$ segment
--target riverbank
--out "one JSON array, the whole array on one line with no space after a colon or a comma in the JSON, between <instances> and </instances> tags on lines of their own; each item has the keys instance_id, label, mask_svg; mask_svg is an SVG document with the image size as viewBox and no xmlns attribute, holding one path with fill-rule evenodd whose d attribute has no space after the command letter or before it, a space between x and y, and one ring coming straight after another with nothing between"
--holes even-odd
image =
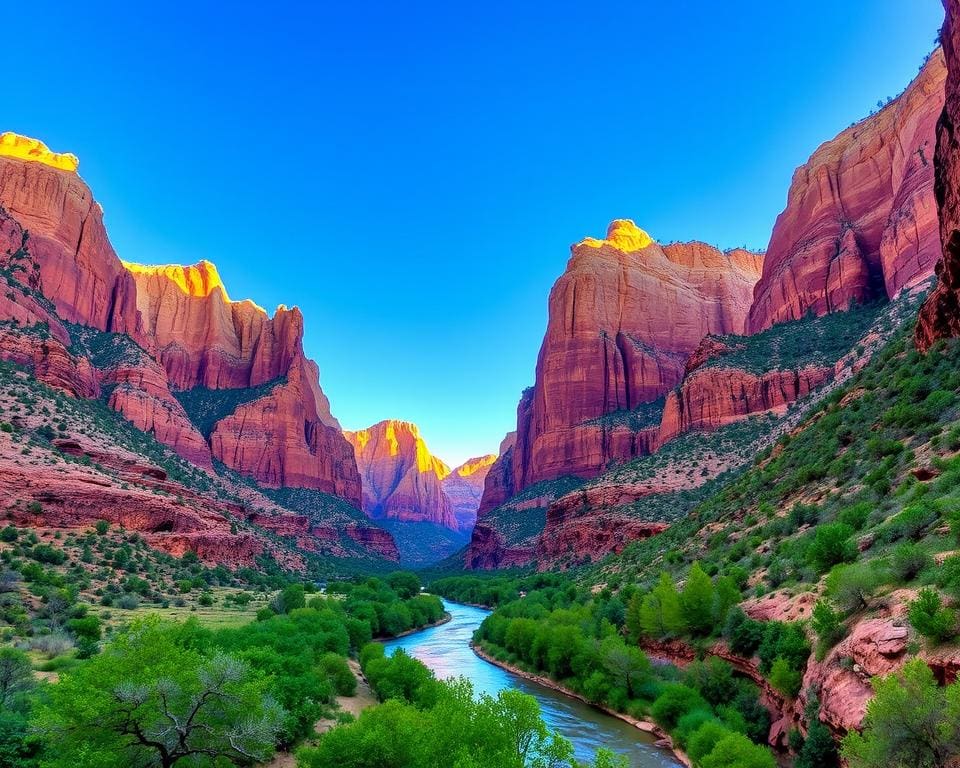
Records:
<instances>
[{"instance_id":1,"label":"riverbank","mask_svg":"<svg viewBox=\"0 0 960 768\"><path fill-rule=\"evenodd\" d=\"M377 642L388 642L400 638L406 637L413 634L444 625L452 620L452 616L449 612L445 612L444 617L435 622L407 630L396 635L373 638Z\"/></svg>"},{"instance_id":2,"label":"riverbank","mask_svg":"<svg viewBox=\"0 0 960 768\"><path fill-rule=\"evenodd\" d=\"M548 677L532 673L514 665L498 660L475 643L471 642L469 647L478 657L489 663L517 676L584 703L610 716L620 720L656 738L655 746L670 751L679 762L688 768L693 765L684 752L675 746L672 738L656 724L650 721L638 719L605 706L591 701L582 695Z\"/></svg>"}]
</instances>

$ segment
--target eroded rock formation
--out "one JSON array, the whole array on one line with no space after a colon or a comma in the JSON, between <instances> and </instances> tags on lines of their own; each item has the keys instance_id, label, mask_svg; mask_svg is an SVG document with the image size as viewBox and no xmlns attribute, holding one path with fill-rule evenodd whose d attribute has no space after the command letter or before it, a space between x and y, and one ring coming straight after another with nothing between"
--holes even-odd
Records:
<instances>
[{"instance_id":1,"label":"eroded rock formation","mask_svg":"<svg viewBox=\"0 0 960 768\"><path fill-rule=\"evenodd\" d=\"M468 531L472 529L477 517L477 512L484 490L485 482L491 467L498 457L492 454L470 459L460 466L452 470L442 482L441 489L449 500L460 531Z\"/></svg>"},{"instance_id":2,"label":"eroded rock formation","mask_svg":"<svg viewBox=\"0 0 960 768\"><path fill-rule=\"evenodd\" d=\"M567 474L593 476L610 461L630 458L650 450L649 439L635 437L636 429L625 430L603 418L656 400L680 382L687 358L707 334L743 333L754 285L760 274L762 256L740 249L724 252L699 242L660 246L630 220L613 221L604 240L588 238L574 246L566 270L550 292L548 327L537 363L535 384L518 406L517 439L511 454L512 471L492 470L500 487L491 487L481 509L495 507L497 501L537 482Z\"/></svg>"},{"instance_id":3,"label":"eroded rock formation","mask_svg":"<svg viewBox=\"0 0 960 768\"><path fill-rule=\"evenodd\" d=\"M935 125L943 105L946 70L942 52L937 50L903 94L875 114L855 124L821 146L794 174L785 208L775 224L749 316L748 332L755 333L782 321L803 318L809 311L820 315L880 297L893 297L902 289L929 279L939 252L936 205L933 196Z\"/></svg>"},{"instance_id":4,"label":"eroded rock formation","mask_svg":"<svg viewBox=\"0 0 960 768\"><path fill-rule=\"evenodd\" d=\"M955 2L944 0L946 19L941 31L941 41L948 70L945 88L945 103L936 127L935 182L934 186L939 222L939 243L942 252L936 268L938 285L921 310L916 333L917 345L925 351L937 340L960 335L960 10Z\"/></svg>"},{"instance_id":5,"label":"eroded rock formation","mask_svg":"<svg viewBox=\"0 0 960 768\"><path fill-rule=\"evenodd\" d=\"M363 509L371 519L390 519L412 522L429 522L456 530L458 525L453 506L443 490L443 482L451 473L450 467L431 454L417 426L412 423L394 420L385 420L363 430L345 433L347 440L352 444L363 480Z\"/></svg>"}]
</instances>

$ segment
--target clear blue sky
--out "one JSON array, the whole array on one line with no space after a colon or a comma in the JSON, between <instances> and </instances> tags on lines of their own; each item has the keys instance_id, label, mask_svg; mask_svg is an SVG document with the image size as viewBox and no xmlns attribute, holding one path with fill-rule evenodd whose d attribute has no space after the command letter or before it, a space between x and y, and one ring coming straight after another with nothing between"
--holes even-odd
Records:
<instances>
[{"instance_id":1,"label":"clear blue sky","mask_svg":"<svg viewBox=\"0 0 960 768\"><path fill-rule=\"evenodd\" d=\"M404 3L334 2L294 4L272 3L163 3L32 3L5 53L4 118L0 127L39 137L57 151L73 151L103 207L112 240L122 258L149 263L215 261L234 298L251 297L271 311L278 304L299 305L307 318L306 349L321 364L321 382L345 428L358 428L390 416L418 422L435 453L452 462L493 450L513 423L519 391L532 383L550 286L565 267L569 245L586 235L602 235L610 218L631 217L660 240L700 239L723 246L764 247L795 168L814 148L908 84L943 20L940 0L697 1Z\"/></svg>"}]
</instances>

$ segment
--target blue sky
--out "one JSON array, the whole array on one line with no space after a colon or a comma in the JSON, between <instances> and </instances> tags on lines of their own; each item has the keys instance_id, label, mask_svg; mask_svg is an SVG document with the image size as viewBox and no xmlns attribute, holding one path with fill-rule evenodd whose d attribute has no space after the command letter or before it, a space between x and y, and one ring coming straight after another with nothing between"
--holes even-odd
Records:
<instances>
[{"instance_id":1,"label":"blue sky","mask_svg":"<svg viewBox=\"0 0 960 768\"><path fill-rule=\"evenodd\" d=\"M814 148L910 82L944 15L939 0L807 0L801 3L698 0L603 2L373 3L356 0L346 3L233 3L228 14L211 2L30 4L31 20L5 49L4 129L32 135L81 158L80 171L105 209L108 229L121 258L149 263L215 261L234 298L250 297L269 310L281 303L301 306L307 321L305 347L321 366L321 382L345 428L360 428L386 417L417 421L435 453L451 462L494 450L514 421L519 392L532 383L550 286L565 267L569 245L586 235L600 236L611 218L631 217L659 240L699 239L722 246L764 247L795 168Z\"/></svg>"}]
</instances>

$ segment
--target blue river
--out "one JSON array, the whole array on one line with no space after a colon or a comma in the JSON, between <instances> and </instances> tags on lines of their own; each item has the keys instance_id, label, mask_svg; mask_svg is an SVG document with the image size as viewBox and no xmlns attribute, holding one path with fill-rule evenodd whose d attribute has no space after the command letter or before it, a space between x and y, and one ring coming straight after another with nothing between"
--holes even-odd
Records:
<instances>
[{"instance_id":1,"label":"blue river","mask_svg":"<svg viewBox=\"0 0 960 768\"><path fill-rule=\"evenodd\" d=\"M679 764L669 752L653 746L654 737L624 722L588 705L506 671L476 656L468 645L474 633L489 611L445 601L445 607L452 617L450 622L384 643L389 655L398 647L425 663L441 679L462 676L471 680L477 692L494 695L501 690L513 688L532 695L539 701L543 717L547 724L572 742L578 759L586 761L602 746L628 757L632 768L676 768Z\"/></svg>"}]
</instances>

